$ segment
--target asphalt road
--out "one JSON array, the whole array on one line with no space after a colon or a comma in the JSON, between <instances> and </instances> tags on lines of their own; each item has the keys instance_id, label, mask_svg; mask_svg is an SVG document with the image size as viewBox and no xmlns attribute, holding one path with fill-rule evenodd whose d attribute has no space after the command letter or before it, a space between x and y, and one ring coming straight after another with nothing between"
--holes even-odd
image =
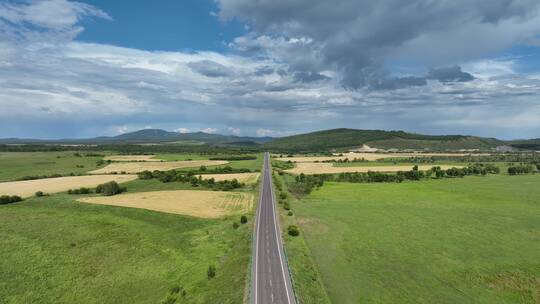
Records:
<instances>
[{"instance_id":1,"label":"asphalt road","mask_svg":"<svg viewBox=\"0 0 540 304\"><path fill-rule=\"evenodd\" d=\"M258 304L268 304L272 303L281 304L297 304L294 295L286 261L284 256L281 235L276 208L275 199L272 186L272 178L269 163L269 154L265 152L259 205L256 217L255 233L253 249L253 258L251 282L251 303Z\"/></svg>"}]
</instances>

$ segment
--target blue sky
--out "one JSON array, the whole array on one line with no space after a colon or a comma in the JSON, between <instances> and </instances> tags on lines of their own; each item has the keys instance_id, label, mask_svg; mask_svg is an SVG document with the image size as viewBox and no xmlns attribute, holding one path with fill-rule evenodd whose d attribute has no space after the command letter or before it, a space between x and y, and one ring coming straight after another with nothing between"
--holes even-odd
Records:
<instances>
[{"instance_id":1,"label":"blue sky","mask_svg":"<svg viewBox=\"0 0 540 304\"><path fill-rule=\"evenodd\" d=\"M401 130L431 134L469 134L507 139L540 137L540 3L536 0L409 0L360 1L356 0L230 0L134 1L0 0L0 137L66 138L112 135L144 128L160 128L182 132L201 131L236 135L279 136L337 127Z\"/></svg>"},{"instance_id":2,"label":"blue sky","mask_svg":"<svg viewBox=\"0 0 540 304\"><path fill-rule=\"evenodd\" d=\"M199 50L216 51L226 51L226 43L246 32L244 25L237 21L227 22L220 22L214 15L219 10L214 1L200 0L178 0L143 1L139 0L129 1L129 6L123 1L83 1L99 8L111 16L114 20L94 19L83 20L82 25L86 28L77 38L77 40L98 43L148 50L175 51L195 51Z\"/></svg>"}]
</instances>

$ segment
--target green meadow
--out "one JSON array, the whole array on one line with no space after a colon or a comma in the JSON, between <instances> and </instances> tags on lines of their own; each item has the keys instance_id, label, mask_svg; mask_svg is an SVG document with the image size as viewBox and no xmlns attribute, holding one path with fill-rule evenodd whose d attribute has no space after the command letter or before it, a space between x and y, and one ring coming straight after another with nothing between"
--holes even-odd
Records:
<instances>
[{"instance_id":1,"label":"green meadow","mask_svg":"<svg viewBox=\"0 0 540 304\"><path fill-rule=\"evenodd\" d=\"M332 303L540 303L540 175L511 176L495 175L484 177L470 177L395 184L369 184L327 183L300 201L293 201L292 208L303 237L287 244L288 250L293 254L306 243L307 249L296 262L313 260L316 265L313 280L320 271L323 283Z\"/></svg>"},{"instance_id":2,"label":"green meadow","mask_svg":"<svg viewBox=\"0 0 540 304\"><path fill-rule=\"evenodd\" d=\"M76 152L71 151L67 152L0 152L0 181L6 181L28 176L45 175L58 174L83 173L97 168L96 162L103 158L99 156L85 156L85 152L79 152L81 156L76 156Z\"/></svg>"},{"instance_id":3,"label":"green meadow","mask_svg":"<svg viewBox=\"0 0 540 304\"><path fill-rule=\"evenodd\" d=\"M19 203L0 206L0 303L242 303L250 255L250 225L242 225L237 229L232 229L232 223L240 219L228 218L213 220L155 212L147 210L77 203L74 196L60 195L28 199ZM210 265L216 266L216 276L209 279L207 272Z\"/></svg>"}]
</instances>

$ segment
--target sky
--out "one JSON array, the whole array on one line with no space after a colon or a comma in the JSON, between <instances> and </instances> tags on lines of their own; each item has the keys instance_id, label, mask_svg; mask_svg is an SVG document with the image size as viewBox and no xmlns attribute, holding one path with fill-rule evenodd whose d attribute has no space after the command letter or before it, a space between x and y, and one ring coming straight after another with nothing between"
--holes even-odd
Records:
<instances>
[{"instance_id":1,"label":"sky","mask_svg":"<svg viewBox=\"0 0 540 304\"><path fill-rule=\"evenodd\" d=\"M0 137L49 138L74 138L114 135L146 128L159 128L183 133L199 131L246 136L281 136L340 127L367 129L402 130L427 134L467 134L505 139L540 138L540 0L333 0L187 0L131 1L0 0Z\"/></svg>"}]
</instances>

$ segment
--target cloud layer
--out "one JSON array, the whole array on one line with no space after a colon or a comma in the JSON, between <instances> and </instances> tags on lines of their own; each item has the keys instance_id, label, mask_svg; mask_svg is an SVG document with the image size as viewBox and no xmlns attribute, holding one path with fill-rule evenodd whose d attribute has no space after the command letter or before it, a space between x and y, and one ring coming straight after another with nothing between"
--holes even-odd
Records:
<instances>
[{"instance_id":1,"label":"cloud layer","mask_svg":"<svg viewBox=\"0 0 540 304\"><path fill-rule=\"evenodd\" d=\"M240 17L253 28L253 32L230 42L231 51L227 53L150 51L76 41L77 34L84 30L79 22L85 18L115 18L85 3L50 0L26 2L22 4L0 2L0 137L22 136L51 138L113 134L150 126L183 132L202 130L240 135L281 136L305 131L338 127L400 129L428 133L464 133L507 138L540 137L540 74L518 72L521 58L487 56L492 52L532 38L539 31L531 25L539 21L537 1L468 1L469 6L459 2L408 1L400 5L395 1L339 1L333 5L322 1L219 1L221 19ZM457 24L484 29L476 34L457 35ZM426 11L425 19L407 15L414 10ZM465 41L477 35L484 37L473 46ZM438 35L447 35L449 43L437 44ZM445 49L451 41L457 45ZM502 34L486 35L495 30ZM429 41L434 45L422 48ZM479 44L485 51L477 50Z\"/></svg>"}]
</instances>

